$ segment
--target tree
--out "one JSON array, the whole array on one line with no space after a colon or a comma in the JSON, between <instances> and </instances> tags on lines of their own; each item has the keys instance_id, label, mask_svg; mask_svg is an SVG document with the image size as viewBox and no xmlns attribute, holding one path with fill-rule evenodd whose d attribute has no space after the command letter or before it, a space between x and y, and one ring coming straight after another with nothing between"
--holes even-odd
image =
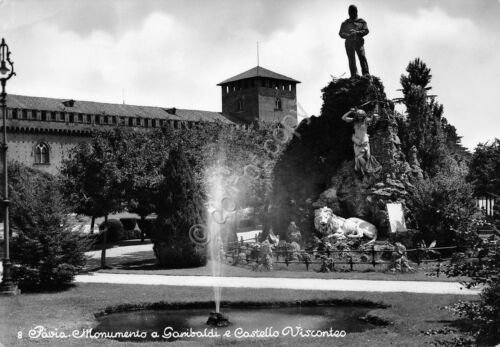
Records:
<instances>
[{"instance_id":1,"label":"tree","mask_svg":"<svg viewBox=\"0 0 500 347\"><path fill-rule=\"evenodd\" d=\"M277 124L259 123L247 128L237 127L230 125L218 123L212 123L188 129L182 129L174 135L192 168L193 174L197 181L204 182L207 167L212 167L217 161L217 165L224 166L226 170L225 182L229 194L238 208L252 207L257 215L265 213L272 187L273 168L285 147L285 145L274 138L285 131L281 125Z\"/></svg>"},{"instance_id":2,"label":"tree","mask_svg":"<svg viewBox=\"0 0 500 347\"><path fill-rule=\"evenodd\" d=\"M427 93L431 88L429 85L432 79L431 70L418 58L408 64L407 70L408 74L402 75L400 81L402 86L403 98L402 100L406 107L407 113L407 121L400 128L400 135L402 142L404 153L409 157L410 150L414 145L417 149L420 166L427 175L433 176L437 174L446 158L450 153L448 147L456 148L460 143L449 143L449 141L459 141L458 136L454 137L450 135L453 130L443 116L443 106L435 101L435 96L431 96Z\"/></svg>"},{"instance_id":3,"label":"tree","mask_svg":"<svg viewBox=\"0 0 500 347\"><path fill-rule=\"evenodd\" d=\"M428 86L432 78L431 71L426 65L420 58L416 58L416 59L409 63L406 69L409 75L402 75L400 79L401 84L403 88L402 90L405 97L410 95L412 90L415 86L419 86L425 90L429 90L432 88Z\"/></svg>"},{"instance_id":4,"label":"tree","mask_svg":"<svg viewBox=\"0 0 500 347\"><path fill-rule=\"evenodd\" d=\"M480 143L475 149L470 164L470 171L467 179L473 184L475 193L478 196L484 196L490 194L494 194L500 197L500 139L495 139L489 143Z\"/></svg>"},{"instance_id":5,"label":"tree","mask_svg":"<svg viewBox=\"0 0 500 347\"><path fill-rule=\"evenodd\" d=\"M121 164L119 168L122 174L123 199L126 203L126 207L129 212L138 214L142 218L138 222L140 228L144 239L144 235L150 233L150 225L146 219L147 216L155 212L159 189L162 177L160 171L166 161L168 154L168 149L174 143L172 130L168 128L161 130L120 129L126 136L121 136L122 142L117 147L117 152L114 156L121 158Z\"/></svg>"},{"instance_id":6,"label":"tree","mask_svg":"<svg viewBox=\"0 0 500 347\"><path fill-rule=\"evenodd\" d=\"M11 200L11 222L14 237L12 243L13 275L22 290L35 290L60 289L70 284L76 274L85 264L85 252L88 246L88 242L77 234L72 232L72 225L68 214L69 210L65 204L59 191L58 180L54 177L14 162L9 164L9 177Z\"/></svg>"},{"instance_id":7,"label":"tree","mask_svg":"<svg viewBox=\"0 0 500 347\"><path fill-rule=\"evenodd\" d=\"M115 155L118 153L117 147L123 140L123 134L118 131L110 130L94 131L90 143L82 143L72 150L70 158L64 161L61 171L63 179L63 193L74 212L91 216L94 222L95 217L104 216L106 226L108 214L119 211L123 208L122 203L123 192L122 173L119 169L121 159ZM101 267L106 267L105 260L107 232L104 228ZM93 224L90 229L93 230Z\"/></svg>"},{"instance_id":8,"label":"tree","mask_svg":"<svg viewBox=\"0 0 500 347\"><path fill-rule=\"evenodd\" d=\"M163 179L159 189L159 199L157 203L156 210L158 217L153 230L154 251L161 266L168 267L191 267L202 266L206 264L206 248L204 244L195 242L190 237L189 231L193 226L204 225L205 220L204 199L202 188L199 182L195 180L192 168L183 151L173 148L162 171Z\"/></svg>"},{"instance_id":9,"label":"tree","mask_svg":"<svg viewBox=\"0 0 500 347\"><path fill-rule=\"evenodd\" d=\"M226 147L224 164L233 172L236 174L239 180L235 185L238 191L237 202L240 207L253 207L256 212L260 214L264 213L272 191L273 170L285 147L283 143L277 141L273 136L277 136L283 129L279 124L261 123L247 130L232 128L225 129L220 136L221 140L218 146Z\"/></svg>"},{"instance_id":10,"label":"tree","mask_svg":"<svg viewBox=\"0 0 500 347\"><path fill-rule=\"evenodd\" d=\"M403 96L402 100L406 107L406 120L398 120L399 132L404 153L409 157L410 149L415 145L420 166L424 172L424 179L415 182L415 188L409 196L408 202L417 223L415 227L419 229L426 242L437 240L439 245L458 244L474 237L474 222L478 212L472 192L472 186L465 181L468 171L467 165L470 156L466 149L461 145L461 139L453 125L449 123L443 115L444 107L436 101L436 95L428 95L432 78L431 71L424 62L417 58L409 63L406 75L402 75L400 80L402 87Z\"/></svg>"},{"instance_id":11,"label":"tree","mask_svg":"<svg viewBox=\"0 0 500 347\"><path fill-rule=\"evenodd\" d=\"M442 119L442 124L445 136L446 136L446 145L451 156L458 162L463 162L466 164L468 164L471 158L470 152L463 146L461 142L462 136L458 136L457 129L453 125L449 123L444 116Z\"/></svg>"}]
</instances>

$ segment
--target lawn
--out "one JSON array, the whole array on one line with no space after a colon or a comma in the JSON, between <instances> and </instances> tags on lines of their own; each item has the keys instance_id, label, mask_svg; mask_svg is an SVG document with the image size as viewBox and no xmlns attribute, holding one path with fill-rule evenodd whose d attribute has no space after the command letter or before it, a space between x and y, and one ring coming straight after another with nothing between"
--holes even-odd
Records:
<instances>
[{"instance_id":1,"label":"lawn","mask_svg":"<svg viewBox=\"0 0 500 347\"><path fill-rule=\"evenodd\" d=\"M134 346L161 345L157 343L134 344L109 340L68 339L46 338L30 339L28 335L31 328L41 325L50 330L70 334L72 330L95 326L96 322L94 314L116 306L126 304L139 306L159 302L179 303L212 301L213 293L211 288L97 284L78 284L68 290L56 293L26 294L15 297L0 297L0 313L2 317L0 325L0 342L6 346L87 346L91 345L108 346ZM395 324L387 327L380 327L360 333L348 333L346 337L332 341L327 338L293 338L242 340L238 341L222 341L226 345L290 345L295 346L312 345L365 346L416 346L429 345L436 338L450 338L454 335L443 335L427 336L422 332L432 329L437 330L449 327L455 329L456 318L448 311L439 308L453 303L460 299L471 299L466 297L436 294L432 295L401 293L360 293L280 290L266 289L223 289L222 294L223 300L229 302L245 301L254 302L296 301L311 300L363 300L390 305L387 309L376 309L394 320ZM212 340L211 344L220 344L219 340ZM22 338L18 339L18 334L22 334ZM171 345L182 344L177 342Z\"/></svg>"}]
</instances>

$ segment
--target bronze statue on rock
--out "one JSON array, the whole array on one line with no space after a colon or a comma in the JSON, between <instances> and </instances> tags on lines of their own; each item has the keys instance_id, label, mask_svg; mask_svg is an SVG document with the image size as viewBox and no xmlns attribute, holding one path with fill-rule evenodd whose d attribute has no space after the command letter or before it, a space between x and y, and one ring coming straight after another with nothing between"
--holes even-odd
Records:
<instances>
[{"instance_id":1,"label":"bronze statue on rock","mask_svg":"<svg viewBox=\"0 0 500 347\"><path fill-rule=\"evenodd\" d=\"M357 76L358 75L355 55L357 54L361 66L362 74L365 75L369 75L369 70L364 48L364 38L369 32L366 21L358 17L357 7L354 5L350 5L348 10L349 18L342 23L339 34L341 38L345 39L345 47L349 62L351 77Z\"/></svg>"}]
</instances>

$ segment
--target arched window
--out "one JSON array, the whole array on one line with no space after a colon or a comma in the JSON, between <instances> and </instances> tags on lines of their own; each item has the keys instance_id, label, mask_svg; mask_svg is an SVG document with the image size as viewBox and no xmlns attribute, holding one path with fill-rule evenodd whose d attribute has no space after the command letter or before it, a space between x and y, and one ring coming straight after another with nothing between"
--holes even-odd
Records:
<instances>
[{"instance_id":1,"label":"arched window","mask_svg":"<svg viewBox=\"0 0 500 347\"><path fill-rule=\"evenodd\" d=\"M49 148L47 144L43 143L40 143L36 145L35 150L35 164L49 164Z\"/></svg>"},{"instance_id":2,"label":"arched window","mask_svg":"<svg viewBox=\"0 0 500 347\"><path fill-rule=\"evenodd\" d=\"M275 111L281 111L282 109L282 102L280 98L276 98L275 101Z\"/></svg>"}]
</instances>

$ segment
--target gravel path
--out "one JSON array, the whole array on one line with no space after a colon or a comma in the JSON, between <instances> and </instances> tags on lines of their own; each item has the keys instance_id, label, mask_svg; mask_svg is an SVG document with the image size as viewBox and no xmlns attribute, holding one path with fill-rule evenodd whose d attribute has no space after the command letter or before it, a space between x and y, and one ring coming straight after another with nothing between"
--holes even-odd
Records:
<instances>
[{"instance_id":1,"label":"gravel path","mask_svg":"<svg viewBox=\"0 0 500 347\"><path fill-rule=\"evenodd\" d=\"M262 288L306 290L348 291L357 292L402 292L436 294L448 294L475 295L479 294L480 290L463 288L459 283L453 282L396 281L360 280L330 279L274 278L236 277L190 276L150 275L124 274L92 273L87 275L77 275L75 282L80 283L107 283L176 286L210 287L217 286L233 288Z\"/></svg>"}]
</instances>

